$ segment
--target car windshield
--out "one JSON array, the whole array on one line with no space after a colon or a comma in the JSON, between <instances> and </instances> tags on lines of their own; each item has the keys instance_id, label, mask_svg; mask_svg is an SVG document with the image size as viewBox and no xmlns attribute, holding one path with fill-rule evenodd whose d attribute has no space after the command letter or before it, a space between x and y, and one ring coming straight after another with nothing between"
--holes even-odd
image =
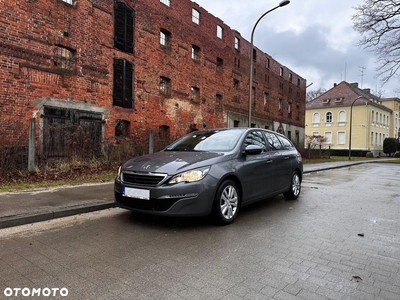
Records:
<instances>
[{"instance_id":1,"label":"car windshield","mask_svg":"<svg viewBox=\"0 0 400 300\"><path fill-rule=\"evenodd\" d=\"M188 134L169 146L164 150L169 151L203 151L220 152L231 151L236 145L240 137L244 131L244 129L233 129L231 130L199 131Z\"/></svg>"}]
</instances>

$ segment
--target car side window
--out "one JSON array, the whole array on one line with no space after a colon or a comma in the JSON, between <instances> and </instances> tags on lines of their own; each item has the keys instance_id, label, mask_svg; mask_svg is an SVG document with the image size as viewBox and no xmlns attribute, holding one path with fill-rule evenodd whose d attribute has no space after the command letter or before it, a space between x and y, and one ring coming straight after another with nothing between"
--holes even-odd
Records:
<instances>
[{"instance_id":1,"label":"car side window","mask_svg":"<svg viewBox=\"0 0 400 300\"><path fill-rule=\"evenodd\" d=\"M292 150L294 147L290 141L284 137L280 136L277 136L283 146L283 149L288 150Z\"/></svg>"},{"instance_id":2,"label":"car side window","mask_svg":"<svg viewBox=\"0 0 400 300\"><path fill-rule=\"evenodd\" d=\"M244 142L244 147L246 147L249 145L256 145L262 147L262 152L266 152L267 150L267 145L262 133L263 132L257 131L251 131L247 136Z\"/></svg>"},{"instance_id":3,"label":"car side window","mask_svg":"<svg viewBox=\"0 0 400 300\"><path fill-rule=\"evenodd\" d=\"M273 151L282 150L282 145L278 138L275 134L268 132L265 133L265 134L268 144L270 150Z\"/></svg>"}]
</instances>

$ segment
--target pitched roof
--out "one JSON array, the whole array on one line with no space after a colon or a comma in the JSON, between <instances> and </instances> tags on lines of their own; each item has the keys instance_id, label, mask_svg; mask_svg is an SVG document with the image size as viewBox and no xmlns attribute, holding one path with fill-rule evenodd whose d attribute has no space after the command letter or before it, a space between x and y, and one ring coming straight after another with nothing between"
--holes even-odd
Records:
<instances>
[{"instance_id":1,"label":"pitched roof","mask_svg":"<svg viewBox=\"0 0 400 300\"><path fill-rule=\"evenodd\" d=\"M387 110L389 109L381 104L381 100L378 96L371 94L370 89L360 89L357 83L349 83L345 81L341 81L343 82L334 85L334 87L322 94L316 98L306 103L306 109L314 109L323 107L346 106L351 106L354 101L354 105L364 105L365 103L369 103Z\"/></svg>"}]
</instances>

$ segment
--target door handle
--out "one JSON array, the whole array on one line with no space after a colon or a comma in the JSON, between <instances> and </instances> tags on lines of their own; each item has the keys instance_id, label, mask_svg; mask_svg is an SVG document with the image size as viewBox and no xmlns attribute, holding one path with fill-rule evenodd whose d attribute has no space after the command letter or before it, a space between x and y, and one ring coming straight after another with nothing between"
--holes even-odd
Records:
<instances>
[{"instance_id":1,"label":"door handle","mask_svg":"<svg viewBox=\"0 0 400 300\"><path fill-rule=\"evenodd\" d=\"M284 160L288 160L290 157L289 156L285 156L284 159Z\"/></svg>"},{"instance_id":2,"label":"door handle","mask_svg":"<svg viewBox=\"0 0 400 300\"><path fill-rule=\"evenodd\" d=\"M269 158L266 162L267 164L271 164L272 162L271 158L270 160Z\"/></svg>"}]
</instances>

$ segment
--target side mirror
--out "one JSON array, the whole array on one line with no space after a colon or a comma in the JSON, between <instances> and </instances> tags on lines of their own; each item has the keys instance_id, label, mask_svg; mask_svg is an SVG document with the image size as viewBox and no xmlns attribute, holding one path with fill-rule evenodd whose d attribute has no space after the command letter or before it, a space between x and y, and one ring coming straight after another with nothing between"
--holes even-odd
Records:
<instances>
[{"instance_id":1,"label":"side mirror","mask_svg":"<svg viewBox=\"0 0 400 300\"><path fill-rule=\"evenodd\" d=\"M260 154L262 151L263 150L261 146L255 145L250 145L246 146L246 147L243 153L243 154L248 155L253 155Z\"/></svg>"}]
</instances>

